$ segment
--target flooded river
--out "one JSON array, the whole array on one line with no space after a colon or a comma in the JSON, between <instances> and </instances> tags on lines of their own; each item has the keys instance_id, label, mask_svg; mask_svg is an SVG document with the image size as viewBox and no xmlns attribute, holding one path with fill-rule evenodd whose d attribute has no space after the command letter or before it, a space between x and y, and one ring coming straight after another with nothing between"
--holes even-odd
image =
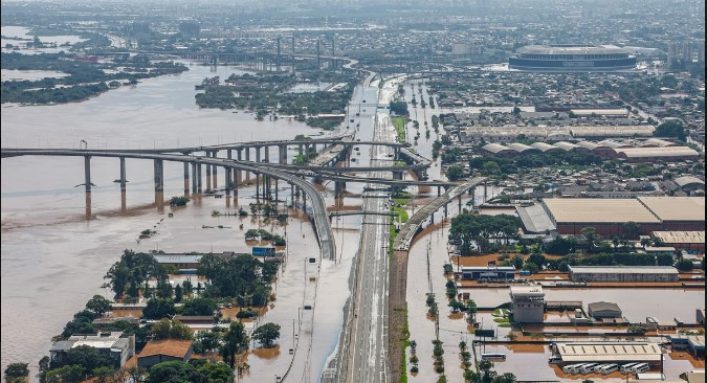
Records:
<instances>
[{"instance_id":1,"label":"flooded river","mask_svg":"<svg viewBox=\"0 0 707 383\"><path fill-rule=\"evenodd\" d=\"M2 369L11 362L24 361L34 367L39 359L48 352L51 340L94 293L106 293L100 288L104 274L125 248L144 250L154 249L211 251L236 250L244 245L239 235L226 230L202 230L201 224L215 224L210 212L219 207L224 208L224 200L204 199L200 205L190 206L163 223L162 232L152 240L136 243L138 232L156 224L167 215L146 207L153 201L152 163L127 159L128 192L127 201L131 215L116 216L120 205L119 186L112 181L119 177L119 165L116 159L92 158L93 208L96 220L83 221L84 195L82 189L75 186L83 182L82 160L77 158L20 157L3 159L0 196L2 205ZM301 134L319 134L318 130L288 119L257 121L249 114L215 110L200 110L194 103L194 88L204 77L218 75L224 78L243 71L230 67L213 68L190 64L189 71L176 75L144 80L135 87L121 87L84 102L52 106L2 105L2 146L25 147L79 147L80 140L87 140L89 148L144 148L223 143L237 141L280 139ZM291 249L300 256L319 253L312 243L314 237L308 222L291 239ZM165 198L181 194L183 189L181 164L165 163ZM328 326L329 339L316 354L322 366L339 331ZM290 322L292 314L286 309L280 311L276 308L269 313L275 321ZM336 313L324 303L322 313L329 322L336 322ZM242 189L240 198L246 203L251 189ZM287 307L286 292L280 289L283 309ZM261 366L256 355L248 362L253 366ZM334 268L338 265L322 265L323 269ZM292 329L283 323L283 333ZM292 338L283 336L284 345ZM335 280L342 276L332 271ZM342 252L341 259L352 256ZM329 306L339 305L335 298ZM218 185L223 185L223 172Z\"/></svg>"}]
</instances>

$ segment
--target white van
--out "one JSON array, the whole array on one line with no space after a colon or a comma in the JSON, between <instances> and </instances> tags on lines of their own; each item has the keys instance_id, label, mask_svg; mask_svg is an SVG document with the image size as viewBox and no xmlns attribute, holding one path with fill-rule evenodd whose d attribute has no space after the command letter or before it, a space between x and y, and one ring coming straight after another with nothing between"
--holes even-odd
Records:
<instances>
[{"instance_id":1,"label":"white van","mask_svg":"<svg viewBox=\"0 0 707 383\"><path fill-rule=\"evenodd\" d=\"M605 375L606 375L619 370L619 366L616 364L609 364L600 369L599 372Z\"/></svg>"}]
</instances>

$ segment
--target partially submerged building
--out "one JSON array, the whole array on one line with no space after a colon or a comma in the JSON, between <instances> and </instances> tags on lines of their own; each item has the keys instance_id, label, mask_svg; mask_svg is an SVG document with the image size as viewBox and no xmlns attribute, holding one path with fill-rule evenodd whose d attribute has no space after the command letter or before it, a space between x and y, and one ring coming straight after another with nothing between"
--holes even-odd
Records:
<instances>
[{"instance_id":1,"label":"partially submerged building","mask_svg":"<svg viewBox=\"0 0 707 383\"><path fill-rule=\"evenodd\" d=\"M67 340L55 341L50 349L50 357L51 363L62 363L71 349L82 346L94 347L98 352L109 357L113 363L113 367L118 368L124 366L127 361L135 352L135 335L125 335L121 332L100 332L95 335L72 335Z\"/></svg>"},{"instance_id":2,"label":"partially submerged building","mask_svg":"<svg viewBox=\"0 0 707 383\"><path fill-rule=\"evenodd\" d=\"M544 319L545 304L544 299L545 295L541 286L536 285L530 286L513 286L510 288L511 306L511 310L514 323L542 323Z\"/></svg>"}]
</instances>

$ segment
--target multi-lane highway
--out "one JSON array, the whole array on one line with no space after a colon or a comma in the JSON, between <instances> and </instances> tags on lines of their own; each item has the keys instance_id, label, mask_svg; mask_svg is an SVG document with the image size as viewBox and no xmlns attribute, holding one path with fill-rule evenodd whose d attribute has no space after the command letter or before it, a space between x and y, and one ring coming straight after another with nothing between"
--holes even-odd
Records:
<instances>
[{"instance_id":1,"label":"multi-lane highway","mask_svg":"<svg viewBox=\"0 0 707 383\"><path fill-rule=\"evenodd\" d=\"M388 199L380 196L389 197L388 189L381 185L369 184L364 195L363 210L381 215L364 215L358 254L354 266L352 282L352 294L342 340L337 374L338 382L354 383L359 382L381 383L389 382L391 378L387 355L388 338L387 317L388 319L389 260L387 247L390 227L390 217L385 215L389 210ZM395 142L395 133L388 112L379 108L375 116L372 140L382 142ZM370 151L369 167L384 167L390 165L393 152L389 147L375 146ZM387 105L396 89L394 84L389 84L380 91L377 102L382 106ZM382 171L371 171L368 176L374 178L390 178L390 174ZM366 195L375 195L376 198L366 198Z\"/></svg>"}]
</instances>

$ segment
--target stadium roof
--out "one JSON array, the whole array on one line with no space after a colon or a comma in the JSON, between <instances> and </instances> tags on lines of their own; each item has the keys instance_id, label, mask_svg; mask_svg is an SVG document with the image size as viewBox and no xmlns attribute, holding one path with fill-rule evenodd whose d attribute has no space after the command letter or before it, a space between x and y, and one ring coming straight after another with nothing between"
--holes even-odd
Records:
<instances>
[{"instance_id":1,"label":"stadium roof","mask_svg":"<svg viewBox=\"0 0 707 383\"><path fill-rule=\"evenodd\" d=\"M705 221L705 197L640 197L637 199L654 214L663 221Z\"/></svg>"},{"instance_id":2,"label":"stadium roof","mask_svg":"<svg viewBox=\"0 0 707 383\"><path fill-rule=\"evenodd\" d=\"M554 219L555 223L625 223L629 222L644 223L658 223L661 221L649 211L637 199L602 199L580 198L553 198L549 199L544 199L543 202Z\"/></svg>"},{"instance_id":3,"label":"stadium roof","mask_svg":"<svg viewBox=\"0 0 707 383\"><path fill-rule=\"evenodd\" d=\"M516 53L523 54L537 54L554 55L569 54L573 55L592 54L613 54L628 53L625 49L612 45L528 45L518 49Z\"/></svg>"}]
</instances>

